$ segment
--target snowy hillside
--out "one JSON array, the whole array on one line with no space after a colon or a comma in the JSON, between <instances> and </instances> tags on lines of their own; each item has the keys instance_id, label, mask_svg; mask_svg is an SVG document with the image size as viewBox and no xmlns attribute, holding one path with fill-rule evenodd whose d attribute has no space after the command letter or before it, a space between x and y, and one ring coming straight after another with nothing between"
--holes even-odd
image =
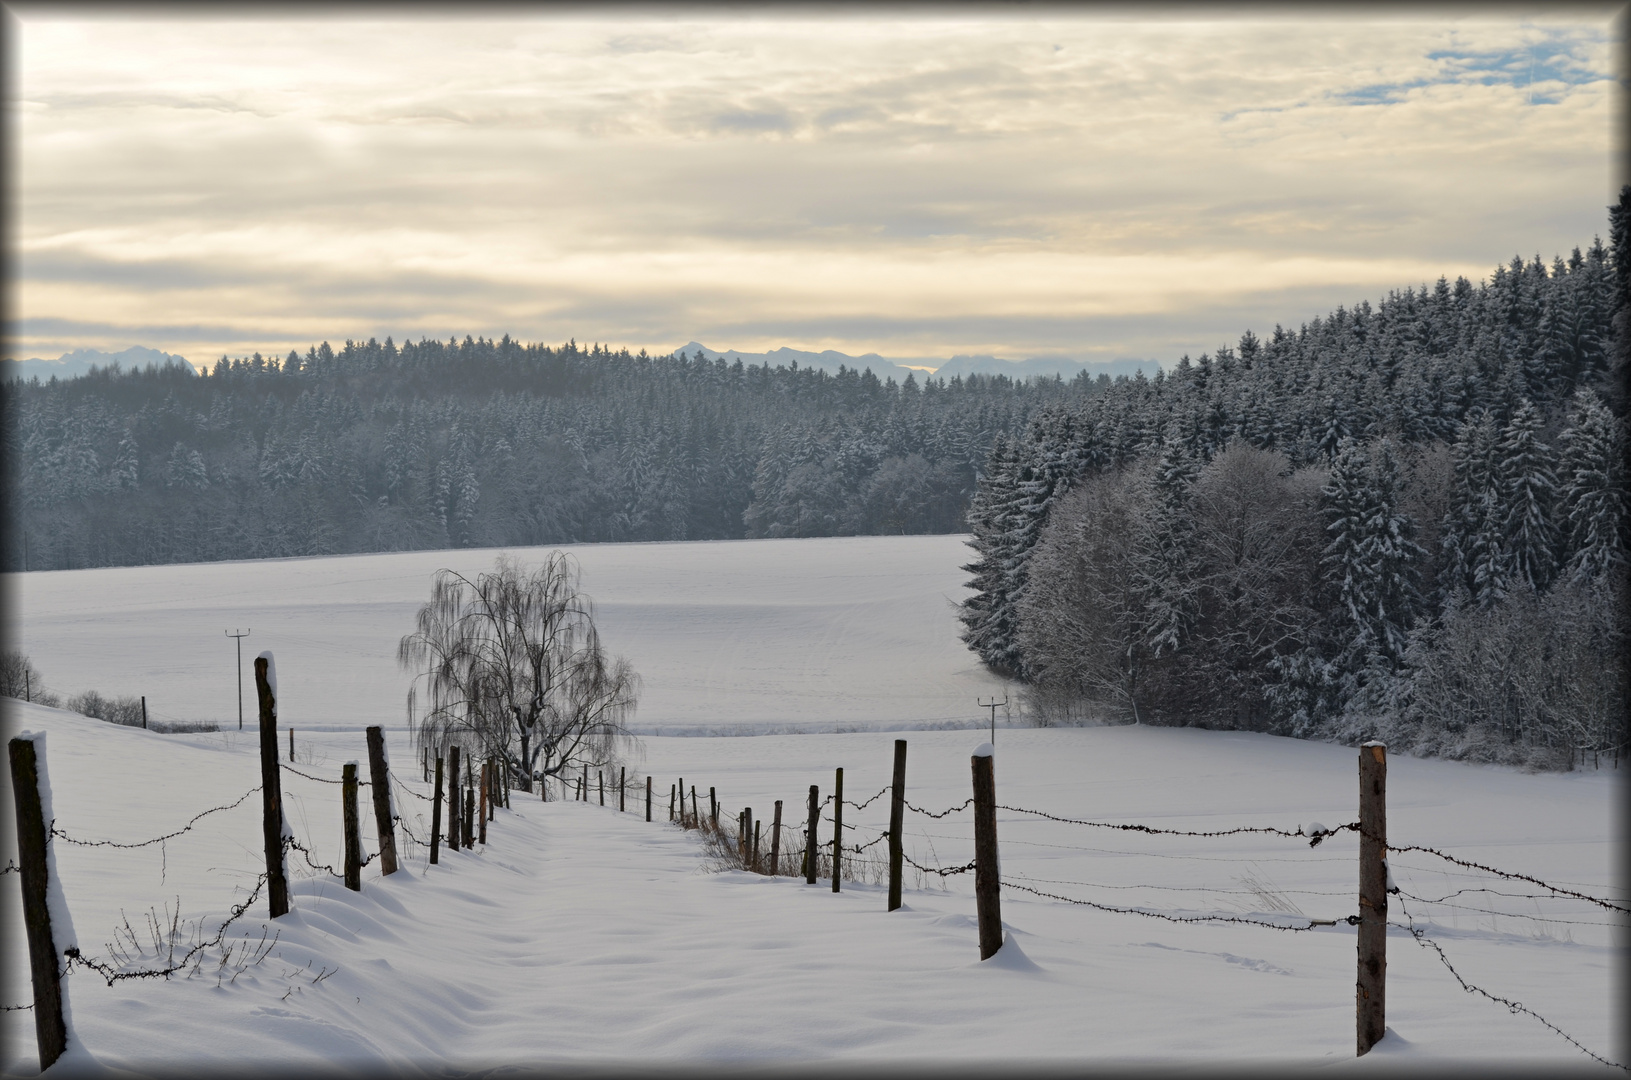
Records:
<instances>
[{"instance_id":1,"label":"snowy hillside","mask_svg":"<svg viewBox=\"0 0 1631 1080\"><path fill-rule=\"evenodd\" d=\"M1624 843L1615 770L1540 775L1395 755L1388 764L1390 868L1401 891L1391 908L1386 1013L1394 1035L1354 1062L1356 838L1345 831L1321 842L1266 832L1195 836L1246 827L1297 832L1356 820L1356 750L1247 733L1142 727L996 730L996 769L1006 947L979 963L971 875L952 872L972 859L969 755L985 732L924 728L978 722L973 699L1004 688L978 671L956 638L958 536L588 546L577 550L609 647L632 658L646 682L627 813L618 813L615 776L605 806L520 795L495 817L485 844L427 863L428 789L401 717L406 682L393 653L438 566L486 570L493 552L467 551L28 574L13 578L22 645L58 692L145 693L156 718L222 720L223 732L167 736L8 700L4 727L45 732L61 884L84 957L115 972L155 971L204 943L172 976L106 981L81 965L66 979L78 1045L72 1057L157 1077L174 1068L373 1066L419 1077L453 1067L570 1062L1083 1061L1277 1062L1371 1072L1450 1059L1601 1071L1587 1054L1626 1061L1614 994L1630 940L1614 859ZM716 791L727 827L746 806L767 828L783 800L783 853L796 851L809 786L829 797L844 768L844 844L860 877L834 896L828 882L715 870L697 835L667 824L670 784ZM292 912L272 921L264 893L253 689L238 733L230 628L249 626L244 657L275 651L281 701L284 810L300 851L290 851ZM342 864L340 767L365 755L362 726L383 724L398 782L403 868L388 878L371 862L353 894L326 868ZM887 914L879 875L892 743L908 739L905 909ZM2 879L6 1007L29 1002L15 874ZM5 1074L37 1070L31 1012L3 1012ZM1537 1013L1585 1048L1463 986L1413 928L1438 944L1461 978ZM0 792L0 860L17 858L10 791ZM378 846L365 796L363 848ZM643 819L646 777L655 792L654 822ZM833 835L827 803L817 839Z\"/></svg>"},{"instance_id":2,"label":"snowy hillside","mask_svg":"<svg viewBox=\"0 0 1631 1080\"><path fill-rule=\"evenodd\" d=\"M291 852L293 911L272 922L262 896L182 973L113 985L80 968L66 980L82 1056L155 1077L175 1067L385 1066L404 1075L439 1075L440 1067L562 1062L1085 1061L1275 1062L1369 1072L1459 1058L1558 1070L1598 1065L1532 1019L1462 991L1434 954L1413 942L1395 911L1388 966L1388 1038L1368 1058L1353 1061L1354 930L1346 925L1304 927L1354 910L1355 840L1344 833L1311 850L1303 839L1155 837L1051 822L1004 810L999 820L1008 947L981 965L967 874L936 884L909 873L903 910L886 914L882 888L708 871L695 835L665 824L669 783L716 787L727 817L748 805L767 823L779 797L791 826L810 783L830 793L835 765L845 766L845 799L863 805L886 783L893 734L863 733L749 738L648 738L645 765L656 778L655 822L643 821L643 806L517 799L491 823L487 844L427 866L425 849L408 845L402 870L386 879L370 864L357 894ZM1353 749L1252 735L1144 728L998 731L997 780L1001 802L1060 815L1193 830L1351 821L1356 787ZM1469 980L1518 999L1596 1052L1614 1058L1613 973L1627 942L1601 910L1416 854L1394 856L1394 875L1411 896L1456 899L1407 907ZM1390 836L1610 896L1614 783L1610 775L1536 775L1401 758L1390 765ZM164 736L19 705L9 722L45 732L59 831L76 841L137 842L178 830L202 809L232 804L259 780L252 736ZM166 927L179 901L181 945L212 938L260 873L258 808L253 797L160 845L125 850L54 841L72 919L87 958L154 970L150 912ZM297 734L296 761L282 781L290 826L320 864L340 862L340 798L328 780L363 749L360 732ZM909 734L908 801L938 813L967 799L972 731ZM957 866L971 855L968 814L908 814L906 854L926 866ZM389 733L406 833L427 834L425 792L400 729ZM22 930L14 901L5 916L5 1004L26 1002ZM35 1070L30 1013L5 1012L5 1073ZM887 799L845 811L847 845L870 842L887 821ZM1025 887L1124 909L1112 913L1020 892ZM1163 914L1245 920L1175 923ZM8 819L0 855L14 856Z\"/></svg>"},{"instance_id":3,"label":"snowy hillside","mask_svg":"<svg viewBox=\"0 0 1631 1080\"><path fill-rule=\"evenodd\" d=\"M954 606L965 594L966 537L947 535L683 543L582 545L573 548L607 648L630 659L645 683L635 727L645 731L821 731L975 724L983 714L975 699L1003 689L959 642ZM20 622L18 641L52 689L65 696L89 689L116 695L145 695L155 718L237 724L236 653L224 630L247 628L245 663L263 648L276 651L284 683L280 715L296 729L402 723L408 678L396 665L396 649L440 566L473 575L493 567L494 550L470 550L11 574ZM522 560L537 563L550 549L511 549Z\"/></svg>"}]
</instances>

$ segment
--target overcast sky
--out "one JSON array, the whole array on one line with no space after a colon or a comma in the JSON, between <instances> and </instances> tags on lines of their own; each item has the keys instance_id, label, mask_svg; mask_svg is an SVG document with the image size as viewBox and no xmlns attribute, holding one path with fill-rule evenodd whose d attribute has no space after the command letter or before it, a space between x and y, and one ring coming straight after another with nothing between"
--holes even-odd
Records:
<instances>
[{"instance_id":1,"label":"overcast sky","mask_svg":"<svg viewBox=\"0 0 1631 1080\"><path fill-rule=\"evenodd\" d=\"M1460 274L1478 281L1516 253L1552 257L1603 232L1617 185L1617 7L1346 11L1327 17L1281 6L1206 19L1206 8L1176 8L1163 17L1087 6L756 14L720 9L501 9L481 17L201 17L184 9L129 14L10 4L12 263L7 355L53 357L72 348L151 345L196 361L350 339L511 335L529 341L596 341L664 353L691 340L750 352L781 346L924 358L966 353L1172 360L1404 287Z\"/></svg>"}]
</instances>

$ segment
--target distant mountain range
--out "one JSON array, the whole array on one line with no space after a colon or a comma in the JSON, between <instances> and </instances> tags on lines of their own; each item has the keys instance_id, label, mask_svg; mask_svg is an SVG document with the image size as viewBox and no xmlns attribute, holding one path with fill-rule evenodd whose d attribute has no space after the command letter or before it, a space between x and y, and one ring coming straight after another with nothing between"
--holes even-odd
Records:
<instances>
[{"instance_id":1,"label":"distant mountain range","mask_svg":"<svg viewBox=\"0 0 1631 1080\"><path fill-rule=\"evenodd\" d=\"M93 367L104 368L116 363L126 370L151 366L162 366L173 362L185 365L189 371L194 370L184 357L141 346L133 346L118 352L108 353L93 349L81 349L66 353L55 359L32 358L20 361L8 359L0 361L0 379L7 381L15 379L27 380L37 377L46 382L52 377L66 379L85 374Z\"/></svg>"},{"instance_id":2,"label":"distant mountain range","mask_svg":"<svg viewBox=\"0 0 1631 1080\"><path fill-rule=\"evenodd\" d=\"M873 353L854 356L833 350L815 352L784 347L761 353L747 353L736 350L716 351L694 341L674 351L693 358L699 353L709 359L742 360L743 364L817 368L836 374L840 367L856 370L870 370L881 379L892 378L901 383L912 373L920 381L930 373L948 379L957 376L1002 374L1017 380L1058 375L1068 381L1084 368L1092 374L1131 375L1139 369L1152 376L1160 365L1154 360L1124 359L1099 362L1052 357L1009 360L987 355L959 355L946 359L930 357L889 359ZM102 369L116 363L126 370L175 362L193 369L184 357L139 345L111 353L88 348L65 353L55 359L0 360L0 379L66 379L85 374L94 366Z\"/></svg>"},{"instance_id":3,"label":"distant mountain range","mask_svg":"<svg viewBox=\"0 0 1631 1080\"><path fill-rule=\"evenodd\" d=\"M1033 358L1022 360L1007 360L987 355L976 356L960 355L945 359L927 357L888 359L875 353L853 356L833 350L812 352L783 347L763 353L747 353L736 350L717 351L693 341L674 351L691 358L699 354L711 360L741 361L745 364L790 367L796 362L800 367L812 367L836 373L841 366L854 370L871 370L879 379L892 378L901 381L914 372L919 380L930 373L947 379L974 374L991 375L1002 374L1014 379L1060 376L1068 381L1085 368L1090 374L1131 375L1142 369L1150 377L1160 368L1154 360L1122 359L1100 362L1071 360L1067 358Z\"/></svg>"}]
</instances>

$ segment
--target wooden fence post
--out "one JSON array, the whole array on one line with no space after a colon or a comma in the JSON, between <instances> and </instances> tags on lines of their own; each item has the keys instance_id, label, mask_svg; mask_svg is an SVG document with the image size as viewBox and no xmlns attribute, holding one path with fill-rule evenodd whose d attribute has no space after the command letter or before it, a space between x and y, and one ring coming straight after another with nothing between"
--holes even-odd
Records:
<instances>
[{"instance_id":1,"label":"wooden fence post","mask_svg":"<svg viewBox=\"0 0 1631 1080\"><path fill-rule=\"evenodd\" d=\"M429 861L433 866L438 863L441 838L441 828L444 768L444 759L439 755L435 761L435 779L433 795L431 842Z\"/></svg>"},{"instance_id":2,"label":"wooden fence post","mask_svg":"<svg viewBox=\"0 0 1631 1080\"><path fill-rule=\"evenodd\" d=\"M676 785L671 784L670 802L669 811L669 820L671 823L675 820L676 792Z\"/></svg>"},{"instance_id":3,"label":"wooden fence post","mask_svg":"<svg viewBox=\"0 0 1631 1080\"><path fill-rule=\"evenodd\" d=\"M904 739L895 741L891 797L891 808L889 828L889 887L886 911L894 911L902 906L902 895L904 796L907 743Z\"/></svg>"},{"instance_id":4,"label":"wooden fence post","mask_svg":"<svg viewBox=\"0 0 1631 1080\"><path fill-rule=\"evenodd\" d=\"M714 832L718 833L718 799L715 787L710 786L710 816L711 826Z\"/></svg>"},{"instance_id":5,"label":"wooden fence post","mask_svg":"<svg viewBox=\"0 0 1631 1080\"><path fill-rule=\"evenodd\" d=\"M817 861L816 857L817 841L816 831L819 821L818 785L811 785L809 790L804 869L806 884L815 885Z\"/></svg>"},{"instance_id":6,"label":"wooden fence post","mask_svg":"<svg viewBox=\"0 0 1631 1080\"><path fill-rule=\"evenodd\" d=\"M466 788L464 794L464 808L461 820L463 845L467 849L472 847L475 837L475 820L476 815L474 769L467 763L465 770L466 782Z\"/></svg>"},{"instance_id":7,"label":"wooden fence post","mask_svg":"<svg viewBox=\"0 0 1631 1080\"><path fill-rule=\"evenodd\" d=\"M381 864L382 876L388 876L398 869L389 787L389 774L386 760L382 726L371 726L366 729L373 803Z\"/></svg>"},{"instance_id":8,"label":"wooden fence post","mask_svg":"<svg viewBox=\"0 0 1631 1080\"><path fill-rule=\"evenodd\" d=\"M831 889L834 894L840 892L841 879L843 786L843 768L836 768L834 798L834 822Z\"/></svg>"},{"instance_id":9,"label":"wooden fence post","mask_svg":"<svg viewBox=\"0 0 1631 1080\"><path fill-rule=\"evenodd\" d=\"M738 834L736 839L737 851L739 863L745 865L746 859L746 847L745 842L747 822L746 809L738 813L737 823L738 829Z\"/></svg>"},{"instance_id":10,"label":"wooden fence post","mask_svg":"<svg viewBox=\"0 0 1631 1080\"><path fill-rule=\"evenodd\" d=\"M288 760L291 764L294 763L294 732L292 726L288 731L288 741L289 745L288 756Z\"/></svg>"},{"instance_id":11,"label":"wooden fence post","mask_svg":"<svg viewBox=\"0 0 1631 1080\"><path fill-rule=\"evenodd\" d=\"M36 752L36 736L12 738L8 745L15 810L15 818L24 920L29 952L37 1045L42 1073L57 1061L67 1049L67 1027L59 968L59 954L50 920L48 893L50 889L46 827L40 789L39 764Z\"/></svg>"},{"instance_id":12,"label":"wooden fence post","mask_svg":"<svg viewBox=\"0 0 1631 1080\"><path fill-rule=\"evenodd\" d=\"M700 828L700 819L698 815L698 805L696 787L692 784L691 791L692 813L693 828Z\"/></svg>"},{"instance_id":13,"label":"wooden fence post","mask_svg":"<svg viewBox=\"0 0 1631 1080\"><path fill-rule=\"evenodd\" d=\"M422 747L422 778L424 782L429 782L430 776L428 749L428 744Z\"/></svg>"},{"instance_id":14,"label":"wooden fence post","mask_svg":"<svg viewBox=\"0 0 1631 1080\"><path fill-rule=\"evenodd\" d=\"M143 730L148 729L148 722L147 711L145 701L145 694L141 698L142 724Z\"/></svg>"},{"instance_id":15,"label":"wooden fence post","mask_svg":"<svg viewBox=\"0 0 1631 1080\"><path fill-rule=\"evenodd\" d=\"M460 787L460 747L454 745L449 752L448 783L448 839L450 851L459 851L461 835L460 820L460 804L462 800L462 791Z\"/></svg>"},{"instance_id":16,"label":"wooden fence post","mask_svg":"<svg viewBox=\"0 0 1631 1080\"><path fill-rule=\"evenodd\" d=\"M483 761L480 776L480 789L478 819L479 823L478 834L479 843L485 846L490 797L490 761Z\"/></svg>"},{"instance_id":17,"label":"wooden fence post","mask_svg":"<svg viewBox=\"0 0 1631 1080\"><path fill-rule=\"evenodd\" d=\"M581 801L587 802L587 794L588 790L587 783L587 765L585 764L582 771L582 776L579 788L580 797Z\"/></svg>"},{"instance_id":18,"label":"wooden fence post","mask_svg":"<svg viewBox=\"0 0 1631 1080\"><path fill-rule=\"evenodd\" d=\"M994 751L990 743L978 747L971 759L973 784L975 844L975 885L980 953L982 962L996 954L1004 944L1000 913L1000 888L993 761Z\"/></svg>"},{"instance_id":19,"label":"wooden fence post","mask_svg":"<svg viewBox=\"0 0 1631 1080\"><path fill-rule=\"evenodd\" d=\"M360 823L357 800L358 790L357 762L347 762L342 769L342 793L344 836L344 885L348 890L361 891L361 854Z\"/></svg>"},{"instance_id":20,"label":"wooden fence post","mask_svg":"<svg viewBox=\"0 0 1631 1080\"><path fill-rule=\"evenodd\" d=\"M1386 759L1384 743L1367 741L1359 750L1360 805L1358 967L1356 1002L1357 1055L1365 1055L1385 1033L1385 999L1387 908L1386 821Z\"/></svg>"},{"instance_id":21,"label":"wooden fence post","mask_svg":"<svg viewBox=\"0 0 1631 1080\"><path fill-rule=\"evenodd\" d=\"M597 770L597 777L599 793L599 805L605 807L605 781L604 770Z\"/></svg>"},{"instance_id":22,"label":"wooden fence post","mask_svg":"<svg viewBox=\"0 0 1631 1080\"><path fill-rule=\"evenodd\" d=\"M754 818L753 825L752 850L751 856L752 870L756 873L760 873L760 838L762 822Z\"/></svg>"},{"instance_id":23,"label":"wooden fence post","mask_svg":"<svg viewBox=\"0 0 1631 1080\"><path fill-rule=\"evenodd\" d=\"M646 779L645 819L648 823L652 821L652 779L649 773Z\"/></svg>"},{"instance_id":24,"label":"wooden fence post","mask_svg":"<svg viewBox=\"0 0 1631 1080\"><path fill-rule=\"evenodd\" d=\"M626 812L626 767L620 765L618 787L619 785L618 808L620 813Z\"/></svg>"},{"instance_id":25,"label":"wooden fence post","mask_svg":"<svg viewBox=\"0 0 1631 1080\"><path fill-rule=\"evenodd\" d=\"M268 884L269 917L276 918L288 912L289 904L283 833L283 820L280 767L277 759L276 720L276 699L268 683L269 655L264 653L254 661L255 680L259 705L259 718L263 804L263 836Z\"/></svg>"},{"instance_id":26,"label":"wooden fence post","mask_svg":"<svg viewBox=\"0 0 1631 1080\"><path fill-rule=\"evenodd\" d=\"M773 876L779 874L780 836L783 804L782 800L775 800L770 854L771 872Z\"/></svg>"}]
</instances>

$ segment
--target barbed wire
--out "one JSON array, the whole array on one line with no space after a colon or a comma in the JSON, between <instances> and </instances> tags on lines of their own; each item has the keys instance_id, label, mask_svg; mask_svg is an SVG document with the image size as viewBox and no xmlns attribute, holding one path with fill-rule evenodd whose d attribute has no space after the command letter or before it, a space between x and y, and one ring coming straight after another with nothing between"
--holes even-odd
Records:
<instances>
[{"instance_id":1,"label":"barbed wire","mask_svg":"<svg viewBox=\"0 0 1631 1080\"><path fill-rule=\"evenodd\" d=\"M962 804L938 813L925 810L914 805L903 799L903 804L907 809L924 816L937 819L946 817L951 814L965 810L972 805L974 801L972 797Z\"/></svg>"},{"instance_id":2,"label":"barbed wire","mask_svg":"<svg viewBox=\"0 0 1631 1080\"><path fill-rule=\"evenodd\" d=\"M1581 892L1554 885L1532 876L1515 872L1503 871L1474 861L1464 860L1434 848L1416 845L1399 846L1388 844L1388 854L1417 852L1434 856L1457 865L1507 879L1524 881L1548 890L1554 894L1584 901L1621 913L1631 914L1631 908Z\"/></svg>"},{"instance_id":3,"label":"barbed wire","mask_svg":"<svg viewBox=\"0 0 1631 1080\"><path fill-rule=\"evenodd\" d=\"M844 800L845 803L857 810L864 810L883 795L887 793L892 789L887 785L873 796L861 803L856 803L850 800Z\"/></svg>"},{"instance_id":4,"label":"barbed wire","mask_svg":"<svg viewBox=\"0 0 1631 1080\"><path fill-rule=\"evenodd\" d=\"M946 877L973 871L977 864L973 861L957 867L949 868L931 868L918 863L903 851L902 856L904 861L921 872L936 874L942 877Z\"/></svg>"},{"instance_id":5,"label":"barbed wire","mask_svg":"<svg viewBox=\"0 0 1631 1080\"><path fill-rule=\"evenodd\" d=\"M26 1005L9 1005L0 1007L0 1011L8 1012L15 1011L25 1011L32 1010L36 1007L32 1004Z\"/></svg>"},{"instance_id":6,"label":"barbed wire","mask_svg":"<svg viewBox=\"0 0 1631 1080\"><path fill-rule=\"evenodd\" d=\"M344 874L335 870L331 865L315 862L311 851L291 837L284 837L285 846L300 851L308 864L313 869L325 871L335 877L343 879ZM369 855L360 861L359 869L366 866L377 857L377 852Z\"/></svg>"},{"instance_id":7,"label":"barbed wire","mask_svg":"<svg viewBox=\"0 0 1631 1080\"><path fill-rule=\"evenodd\" d=\"M256 900L269 877L264 872L259 875L255 887L243 901L232 908L229 916L211 940L196 944L190 948L179 963L174 963L164 968L135 971L119 971L105 962L84 957L76 947L64 951L69 972L76 965L95 971L104 978L109 986L126 979L162 977L166 979L174 972L182 969L200 952L219 945L223 939L227 929L244 914Z\"/></svg>"},{"instance_id":8,"label":"barbed wire","mask_svg":"<svg viewBox=\"0 0 1631 1080\"><path fill-rule=\"evenodd\" d=\"M8 859L7 865L3 868L0 868L0 876L12 873L20 872L20 867L13 861Z\"/></svg>"},{"instance_id":9,"label":"barbed wire","mask_svg":"<svg viewBox=\"0 0 1631 1080\"><path fill-rule=\"evenodd\" d=\"M1421 897L1397 887L1393 891L1401 895L1422 903L1438 905L1458 911L1463 911L1485 915L1524 919L1546 924L1596 926L1603 927L1615 927L1618 923L1569 918L1500 910ZM1537 898L1556 899L1546 894L1532 894Z\"/></svg>"},{"instance_id":10,"label":"barbed wire","mask_svg":"<svg viewBox=\"0 0 1631 1080\"><path fill-rule=\"evenodd\" d=\"M56 828L53 820L49 832L50 836L61 839L65 842L76 846L97 847L111 847L125 849L139 848L164 842L188 832L199 819L214 813L234 809L251 795L261 790L261 785L256 785L232 803L212 808L198 814L179 830L154 839L133 843L124 843L104 840L92 841L77 839Z\"/></svg>"},{"instance_id":11,"label":"barbed wire","mask_svg":"<svg viewBox=\"0 0 1631 1080\"><path fill-rule=\"evenodd\" d=\"M1406 919L1404 927L1422 947L1432 949L1446 968L1466 992L1475 993L1504 1006L1514 1015L1520 1013L1527 1014L1601 1064L1631 1072L1631 1067L1607 1059L1593 1052L1576 1039L1527 1006L1470 983L1453 966L1441 946L1416 925L1406 906L1401 899L1399 906Z\"/></svg>"},{"instance_id":12,"label":"barbed wire","mask_svg":"<svg viewBox=\"0 0 1631 1080\"><path fill-rule=\"evenodd\" d=\"M1210 922L1238 923L1296 932L1312 930L1322 924L1312 919L1304 926L1280 924L1238 916L1215 915L1179 916L1137 908L1119 907L1050 893L1008 880L1002 880L1000 886L1022 891L1054 900L1080 906L1084 906L1107 912L1133 914L1179 923ZM1347 916L1346 922L1357 924L1359 916Z\"/></svg>"},{"instance_id":13,"label":"barbed wire","mask_svg":"<svg viewBox=\"0 0 1631 1080\"><path fill-rule=\"evenodd\" d=\"M336 780L319 777L308 774L294 768L286 763L279 762L280 768L299 776L315 782L334 785L340 785L344 783L344 779ZM372 781L357 779L358 786L372 786Z\"/></svg>"},{"instance_id":14,"label":"barbed wire","mask_svg":"<svg viewBox=\"0 0 1631 1080\"><path fill-rule=\"evenodd\" d=\"M1294 831L1271 827L1238 827L1222 830L1204 831L1182 830L1131 823L1111 823L1069 818L1029 809L997 804L997 809L1036 816L1057 822L1107 829L1138 832L1156 835L1169 835L1199 838L1212 838L1246 834L1267 834L1290 838L1310 839L1310 847L1319 845L1324 839L1339 832L1359 830L1359 823L1355 822L1327 829L1322 827L1313 832L1305 832L1301 826Z\"/></svg>"}]
</instances>

